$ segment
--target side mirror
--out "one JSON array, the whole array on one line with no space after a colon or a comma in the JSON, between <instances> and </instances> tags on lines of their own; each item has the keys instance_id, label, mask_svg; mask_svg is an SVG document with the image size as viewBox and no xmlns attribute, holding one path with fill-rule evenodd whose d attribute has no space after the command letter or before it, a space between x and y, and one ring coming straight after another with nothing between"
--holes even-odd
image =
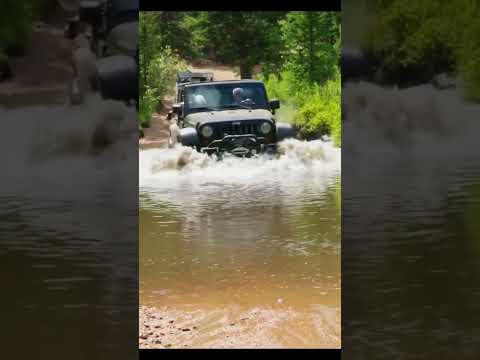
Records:
<instances>
[{"instance_id":1,"label":"side mirror","mask_svg":"<svg viewBox=\"0 0 480 360\"><path fill-rule=\"evenodd\" d=\"M134 59L130 57L122 55L115 56L98 59L96 65L96 81L98 85L98 88L102 96L107 99L112 99L122 101L128 101L131 99L138 99L138 71Z\"/></svg>"},{"instance_id":2,"label":"side mirror","mask_svg":"<svg viewBox=\"0 0 480 360\"><path fill-rule=\"evenodd\" d=\"M273 110L276 109L280 108L280 101L277 99L273 99L269 101L270 108Z\"/></svg>"},{"instance_id":3,"label":"side mirror","mask_svg":"<svg viewBox=\"0 0 480 360\"><path fill-rule=\"evenodd\" d=\"M181 113L181 109L182 107L181 103L177 103L172 106L172 112L178 115Z\"/></svg>"}]
</instances>

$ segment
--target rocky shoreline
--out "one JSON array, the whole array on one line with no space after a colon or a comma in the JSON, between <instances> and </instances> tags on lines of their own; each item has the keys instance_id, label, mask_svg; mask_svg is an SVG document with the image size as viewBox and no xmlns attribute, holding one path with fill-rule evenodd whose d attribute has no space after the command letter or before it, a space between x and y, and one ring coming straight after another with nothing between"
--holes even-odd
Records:
<instances>
[{"instance_id":1,"label":"rocky shoreline","mask_svg":"<svg viewBox=\"0 0 480 360\"><path fill-rule=\"evenodd\" d=\"M310 313L298 312L288 308L268 309L259 308L247 309L226 309L183 311L166 307L160 308L141 306L139 310L139 348L149 349L154 348L162 349L175 348L340 348L340 312L330 309L323 309Z\"/></svg>"}]
</instances>

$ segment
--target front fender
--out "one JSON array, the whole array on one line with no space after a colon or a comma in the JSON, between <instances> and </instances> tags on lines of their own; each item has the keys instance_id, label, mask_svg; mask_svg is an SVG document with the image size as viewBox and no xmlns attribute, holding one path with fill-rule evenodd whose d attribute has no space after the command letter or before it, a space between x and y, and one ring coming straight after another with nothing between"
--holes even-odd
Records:
<instances>
[{"instance_id":1,"label":"front fender","mask_svg":"<svg viewBox=\"0 0 480 360\"><path fill-rule=\"evenodd\" d=\"M288 123L279 122L276 124L277 140L277 141L281 141L288 138L295 138L297 134L296 130Z\"/></svg>"},{"instance_id":2,"label":"front fender","mask_svg":"<svg viewBox=\"0 0 480 360\"><path fill-rule=\"evenodd\" d=\"M128 101L132 99L137 100L138 98L138 84L137 67L134 58L128 56L116 55L98 60L96 64L98 88L104 98L124 101Z\"/></svg>"},{"instance_id":3,"label":"front fender","mask_svg":"<svg viewBox=\"0 0 480 360\"><path fill-rule=\"evenodd\" d=\"M185 146L197 146L199 145L199 141L196 129L194 128L189 128L191 127L187 128L180 129L178 139L181 144Z\"/></svg>"}]
</instances>

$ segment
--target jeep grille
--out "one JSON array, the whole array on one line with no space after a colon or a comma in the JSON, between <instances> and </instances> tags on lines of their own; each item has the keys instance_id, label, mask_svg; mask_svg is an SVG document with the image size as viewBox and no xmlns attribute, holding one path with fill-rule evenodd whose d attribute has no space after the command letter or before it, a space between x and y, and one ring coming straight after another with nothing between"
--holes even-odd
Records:
<instances>
[{"instance_id":1,"label":"jeep grille","mask_svg":"<svg viewBox=\"0 0 480 360\"><path fill-rule=\"evenodd\" d=\"M253 134L258 136L262 136L259 129L260 124L255 122L238 121L240 122L233 122L220 124L215 127L216 131L215 136L219 138L223 138L225 134L226 135L238 135Z\"/></svg>"}]
</instances>

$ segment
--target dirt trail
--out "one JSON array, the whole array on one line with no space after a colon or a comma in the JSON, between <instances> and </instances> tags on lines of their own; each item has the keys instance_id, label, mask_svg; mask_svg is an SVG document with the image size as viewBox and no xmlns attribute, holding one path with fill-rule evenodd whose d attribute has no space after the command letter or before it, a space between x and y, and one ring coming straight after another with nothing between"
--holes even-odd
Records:
<instances>
[{"instance_id":1,"label":"dirt trail","mask_svg":"<svg viewBox=\"0 0 480 360\"><path fill-rule=\"evenodd\" d=\"M210 64L212 65L193 65L189 66L189 69L194 72L213 72L215 80L233 80L240 79L239 75L235 73L233 68L231 67L220 65Z\"/></svg>"},{"instance_id":2,"label":"dirt trail","mask_svg":"<svg viewBox=\"0 0 480 360\"><path fill-rule=\"evenodd\" d=\"M64 38L62 28L40 22L36 22L33 27L31 37L25 51L25 56L11 57L10 62L14 76L10 80L0 83L0 103L47 103L63 101L67 85L72 76L71 55L71 40Z\"/></svg>"},{"instance_id":3,"label":"dirt trail","mask_svg":"<svg viewBox=\"0 0 480 360\"><path fill-rule=\"evenodd\" d=\"M166 118L168 112L171 108L175 96L171 94L164 98L164 104L163 108L152 116L150 127L144 129L144 137L139 140L139 145L141 149L164 147L166 146L169 133L169 127L170 123ZM187 68L193 72L213 72L215 80L230 80L239 79L240 77L235 73L233 68L228 66L213 64L204 64L206 65L198 64L189 64Z\"/></svg>"}]
</instances>

